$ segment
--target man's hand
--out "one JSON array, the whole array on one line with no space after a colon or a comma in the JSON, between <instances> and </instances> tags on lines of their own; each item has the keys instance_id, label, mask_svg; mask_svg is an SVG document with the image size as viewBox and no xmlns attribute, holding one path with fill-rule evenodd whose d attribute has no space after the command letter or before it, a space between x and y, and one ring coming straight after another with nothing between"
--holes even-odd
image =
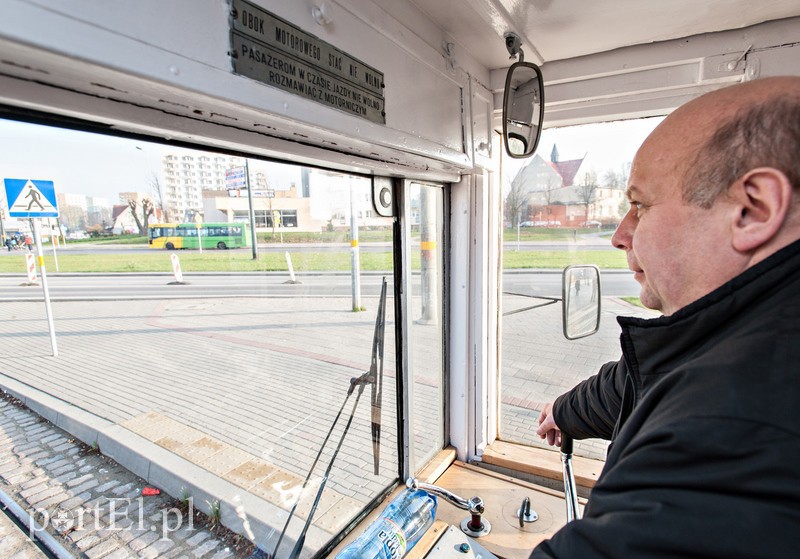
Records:
<instances>
[{"instance_id":1,"label":"man's hand","mask_svg":"<svg viewBox=\"0 0 800 559\"><path fill-rule=\"evenodd\" d=\"M541 412L538 420L539 422L539 426L537 433L542 439L546 439L549 445L561 446L561 432L559 428L556 424L552 414L552 403L547 403Z\"/></svg>"}]
</instances>

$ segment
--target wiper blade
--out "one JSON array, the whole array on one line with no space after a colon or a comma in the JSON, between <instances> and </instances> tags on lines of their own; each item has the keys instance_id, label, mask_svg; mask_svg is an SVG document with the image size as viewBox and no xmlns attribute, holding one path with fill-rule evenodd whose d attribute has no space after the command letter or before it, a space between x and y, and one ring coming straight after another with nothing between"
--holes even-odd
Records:
<instances>
[{"instance_id":1,"label":"wiper blade","mask_svg":"<svg viewBox=\"0 0 800 559\"><path fill-rule=\"evenodd\" d=\"M384 361L385 329L385 321L387 284L385 276L383 280L374 333L370 374L373 378L371 393L371 429L373 449L374 475L379 475L380 446L381 426L382 392Z\"/></svg>"}]
</instances>

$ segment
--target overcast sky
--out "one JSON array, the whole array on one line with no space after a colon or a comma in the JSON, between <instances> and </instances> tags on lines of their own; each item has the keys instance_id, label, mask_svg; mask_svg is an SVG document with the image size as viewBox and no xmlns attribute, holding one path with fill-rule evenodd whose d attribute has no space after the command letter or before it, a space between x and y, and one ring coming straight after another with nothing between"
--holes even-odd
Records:
<instances>
[{"instance_id":1,"label":"overcast sky","mask_svg":"<svg viewBox=\"0 0 800 559\"><path fill-rule=\"evenodd\" d=\"M56 193L81 194L109 199L110 204L119 203L119 192L151 192L151 178L155 172L162 180L162 155L190 153L196 156L202 152L171 147L129 139L17 122L0 119L0 178L14 178L53 181ZM251 175L258 171L266 172L270 185L277 189L288 188L291 182L300 184L300 167L251 160ZM4 199L6 190L0 189L0 199Z\"/></svg>"},{"instance_id":2,"label":"overcast sky","mask_svg":"<svg viewBox=\"0 0 800 559\"><path fill-rule=\"evenodd\" d=\"M631 162L639 146L656 125L662 121L663 117L650 118L566 127L544 130L536 152L548 162L554 143L557 147L560 161L586 158L580 172L592 169L596 171L598 179L602 180L604 173L609 170L619 172L624 164ZM519 160L505 157L504 183L508 185L520 168L531 161L531 159Z\"/></svg>"},{"instance_id":3,"label":"overcast sky","mask_svg":"<svg viewBox=\"0 0 800 559\"><path fill-rule=\"evenodd\" d=\"M57 193L81 194L105 198L112 204L119 203L119 192L150 192L150 180L154 173L161 177L161 159L164 154L188 151L134 140L4 120L0 120L0 178L15 178L53 181ZM624 163L631 161L639 145L661 118L596 124L545 130L537 152L548 161L554 142L558 148L560 160L577 159L586 156L585 169L595 168L600 180L607 169L619 170ZM261 170L266 173L272 186L279 189L288 187L291 182L300 183L299 166L257 162L251 164L251 173ZM504 158L504 182L511 180L517 169L529 161ZM0 198L4 200L5 190L0 188Z\"/></svg>"}]
</instances>

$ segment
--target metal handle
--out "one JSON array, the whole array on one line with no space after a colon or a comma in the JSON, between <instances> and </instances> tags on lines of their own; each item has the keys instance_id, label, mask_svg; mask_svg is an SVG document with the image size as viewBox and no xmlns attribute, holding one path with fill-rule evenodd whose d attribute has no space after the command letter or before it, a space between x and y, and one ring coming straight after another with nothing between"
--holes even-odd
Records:
<instances>
[{"instance_id":1,"label":"metal handle","mask_svg":"<svg viewBox=\"0 0 800 559\"><path fill-rule=\"evenodd\" d=\"M474 497L468 500L460 497L449 491L441 487L425 483L420 482L415 478L412 477L407 480L406 484L409 489L421 489L441 497L458 508L469 511L472 514L482 514L484 511L484 503L482 499L478 497Z\"/></svg>"},{"instance_id":2,"label":"metal handle","mask_svg":"<svg viewBox=\"0 0 800 559\"><path fill-rule=\"evenodd\" d=\"M573 453L573 439L562 431L561 434L562 435L561 440L561 452L571 456Z\"/></svg>"},{"instance_id":3,"label":"metal handle","mask_svg":"<svg viewBox=\"0 0 800 559\"><path fill-rule=\"evenodd\" d=\"M416 478L411 477L406 481L406 486L411 490L421 489L427 492L441 497L458 508L469 511L470 517L463 520L460 526L461 530L468 535L477 538L485 535L489 533L491 529L491 525L487 519L481 517L485 510L483 499L476 496L468 500L460 497L449 491L441 487L429 484L419 482Z\"/></svg>"},{"instance_id":4,"label":"metal handle","mask_svg":"<svg viewBox=\"0 0 800 559\"><path fill-rule=\"evenodd\" d=\"M573 470L572 465L573 439L568 435L562 431L561 436L561 457L563 473L566 505L567 522L570 522L578 518L578 503Z\"/></svg>"}]
</instances>

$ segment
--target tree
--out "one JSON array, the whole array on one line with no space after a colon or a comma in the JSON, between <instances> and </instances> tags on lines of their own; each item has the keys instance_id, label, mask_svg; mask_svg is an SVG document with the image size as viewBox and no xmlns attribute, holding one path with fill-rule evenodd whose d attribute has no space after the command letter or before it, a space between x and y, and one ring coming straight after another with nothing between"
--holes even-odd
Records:
<instances>
[{"instance_id":1,"label":"tree","mask_svg":"<svg viewBox=\"0 0 800 559\"><path fill-rule=\"evenodd\" d=\"M155 213L155 207L152 199L148 198L144 198L142 201L142 205L143 221L144 229L142 232L140 229L140 234L146 234L148 233L150 217Z\"/></svg>"},{"instance_id":2,"label":"tree","mask_svg":"<svg viewBox=\"0 0 800 559\"><path fill-rule=\"evenodd\" d=\"M630 172L631 162L627 162L622 164L619 171L609 170L606 171L603 176L603 185L609 188L619 188L623 189L626 187Z\"/></svg>"},{"instance_id":3,"label":"tree","mask_svg":"<svg viewBox=\"0 0 800 559\"><path fill-rule=\"evenodd\" d=\"M544 198L546 203L547 219L549 225L551 221L552 207L552 200L554 192L562 186L562 181L557 179L553 175L548 175L545 183Z\"/></svg>"},{"instance_id":4,"label":"tree","mask_svg":"<svg viewBox=\"0 0 800 559\"><path fill-rule=\"evenodd\" d=\"M167 210L164 204L163 198L162 187L157 173L153 172L149 179L150 189L153 196L154 206L161 209L163 218L167 216Z\"/></svg>"},{"instance_id":5,"label":"tree","mask_svg":"<svg viewBox=\"0 0 800 559\"><path fill-rule=\"evenodd\" d=\"M506 221L514 226L518 226L523 213L527 208L528 202L528 194L524 189L523 181L519 180L519 172L511 182L511 186L505 201L505 205L504 209Z\"/></svg>"},{"instance_id":6,"label":"tree","mask_svg":"<svg viewBox=\"0 0 800 559\"><path fill-rule=\"evenodd\" d=\"M596 191L598 187L598 182L596 172L592 171L584 173L581 183L577 185L578 196L585 209L585 218L587 221L590 219L589 208L591 204L594 200Z\"/></svg>"},{"instance_id":7,"label":"tree","mask_svg":"<svg viewBox=\"0 0 800 559\"><path fill-rule=\"evenodd\" d=\"M141 220L137 212L137 201L132 197L128 199L128 204L139 231L139 235L146 235L149 225L149 218L154 212L154 205L152 199L146 197L142 199L142 216Z\"/></svg>"},{"instance_id":8,"label":"tree","mask_svg":"<svg viewBox=\"0 0 800 559\"><path fill-rule=\"evenodd\" d=\"M604 173L602 182L605 187L615 189L623 187L624 185L622 174L612 170L608 170Z\"/></svg>"}]
</instances>

